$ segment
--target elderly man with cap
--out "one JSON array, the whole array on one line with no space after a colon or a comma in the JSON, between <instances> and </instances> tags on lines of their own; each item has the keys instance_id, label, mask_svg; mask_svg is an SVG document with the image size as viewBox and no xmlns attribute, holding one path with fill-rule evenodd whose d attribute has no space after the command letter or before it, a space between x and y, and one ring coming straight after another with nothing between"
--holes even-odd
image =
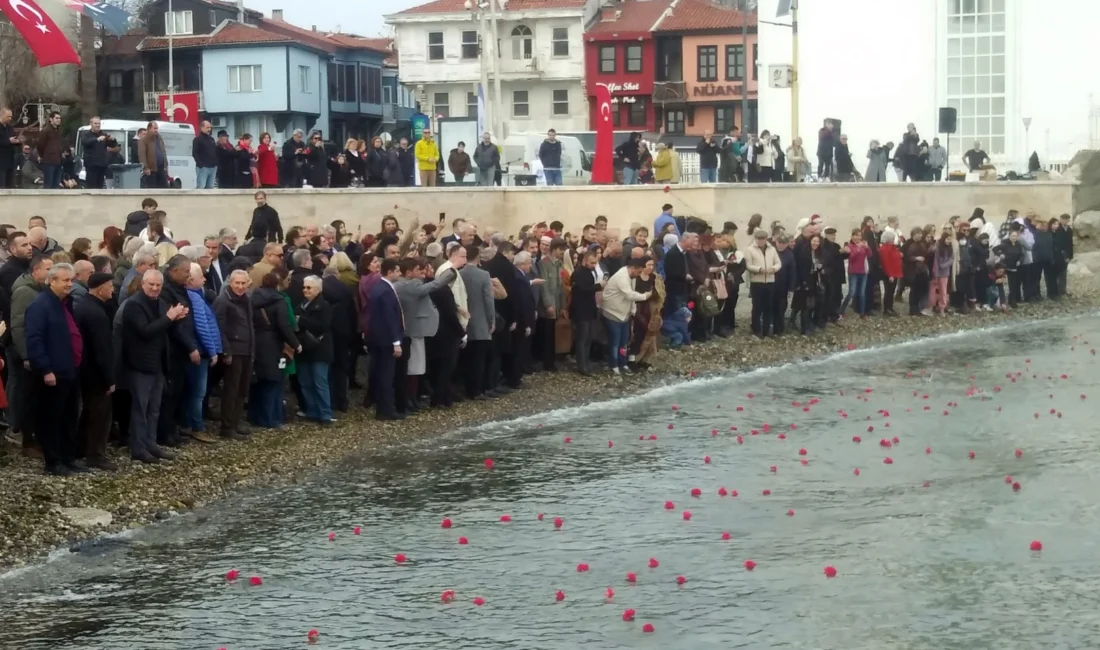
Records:
<instances>
[{"instance_id":1,"label":"elderly man with cap","mask_svg":"<svg viewBox=\"0 0 1100 650\"><path fill-rule=\"evenodd\" d=\"M82 338L83 350L80 372L80 390L82 407L78 432L78 445L82 447L88 467L109 471L116 471L118 467L107 459L106 451L113 418L113 394L115 390L115 366L111 318L109 312L109 303L114 292L113 277L111 273L93 273L87 281L87 290L83 299L74 302L73 314Z\"/></svg>"}]
</instances>

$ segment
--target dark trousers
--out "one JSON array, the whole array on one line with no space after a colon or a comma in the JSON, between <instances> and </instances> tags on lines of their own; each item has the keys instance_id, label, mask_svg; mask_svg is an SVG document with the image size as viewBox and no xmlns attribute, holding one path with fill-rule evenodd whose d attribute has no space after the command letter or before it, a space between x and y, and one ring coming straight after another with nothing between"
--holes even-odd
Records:
<instances>
[{"instance_id":1,"label":"dark trousers","mask_svg":"<svg viewBox=\"0 0 1100 650\"><path fill-rule=\"evenodd\" d=\"M535 335L532 352L534 359L543 363L543 369L547 371L556 371L556 346L555 333L556 319L541 318L537 319Z\"/></svg>"},{"instance_id":2,"label":"dark trousers","mask_svg":"<svg viewBox=\"0 0 1100 650\"><path fill-rule=\"evenodd\" d=\"M429 338L427 343L431 350L431 383L432 387L431 406L449 407L453 405L452 390L452 379L456 365L458 356L460 341L448 336L437 336Z\"/></svg>"},{"instance_id":3,"label":"dark trousers","mask_svg":"<svg viewBox=\"0 0 1100 650\"><path fill-rule=\"evenodd\" d=\"M883 313L894 313L894 308L895 292L897 288L898 279L884 278L883 281L884 287L882 295L883 301Z\"/></svg>"},{"instance_id":4,"label":"dark trousers","mask_svg":"<svg viewBox=\"0 0 1100 650\"><path fill-rule=\"evenodd\" d=\"M140 185L144 189L164 189L168 187L168 178L166 170L161 169L148 174L143 174Z\"/></svg>"},{"instance_id":5,"label":"dark trousers","mask_svg":"<svg viewBox=\"0 0 1100 650\"><path fill-rule=\"evenodd\" d=\"M707 316L702 312L701 301L696 301L689 325L689 332L693 342L706 342L711 336L711 332L713 328L713 317Z\"/></svg>"},{"instance_id":6,"label":"dark trousers","mask_svg":"<svg viewBox=\"0 0 1100 650\"><path fill-rule=\"evenodd\" d=\"M737 302L739 298L739 289L740 285L733 282L726 282L728 296L724 302L721 310L719 314L715 319L716 331L725 332L733 332L736 328L736 323L735 319Z\"/></svg>"},{"instance_id":7,"label":"dark trousers","mask_svg":"<svg viewBox=\"0 0 1100 650\"><path fill-rule=\"evenodd\" d=\"M72 463L76 457L75 436L77 423L79 416L79 386L76 380L57 378L54 386L48 386L37 372L31 376L30 394L33 402L35 429L38 442L41 446L46 466L51 467Z\"/></svg>"},{"instance_id":8,"label":"dark trousers","mask_svg":"<svg viewBox=\"0 0 1100 650\"><path fill-rule=\"evenodd\" d=\"M775 335L780 335L784 333L786 323L785 319L789 301L789 295L787 291L783 290L774 290L773 295L773 308L772 319Z\"/></svg>"},{"instance_id":9,"label":"dark trousers","mask_svg":"<svg viewBox=\"0 0 1100 650\"><path fill-rule=\"evenodd\" d=\"M250 388L248 404L248 420L254 426L266 428L278 428L285 422L285 409L283 403L283 381L259 379Z\"/></svg>"},{"instance_id":10,"label":"dark trousers","mask_svg":"<svg viewBox=\"0 0 1100 650\"><path fill-rule=\"evenodd\" d=\"M34 442L34 420L30 411L31 403L29 397L30 377L13 345L6 349L6 366L8 373L7 395L9 403L9 422L12 431L22 432L23 448L32 446Z\"/></svg>"},{"instance_id":11,"label":"dark trousers","mask_svg":"<svg viewBox=\"0 0 1100 650\"><path fill-rule=\"evenodd\" d=\"M1018 274L1020 280L1022 297L1023 301L1029 302L1037 298L1038 283L1035 278L1037 267L1034 263L1031 264L1021 265L1019 269Z\"/></svg>"},{"instance_id":12,"label":"dark trousers","mask_svg":"<svg viewBox=\"0 0 1100 650\"><path fill-rule=\"evenodd\" d=\"M370 364L369 382L375 402L377 416L393 417L397 412L395 405L395 375L397 358L393 356L393 351L392 347L373 346L369 346Z\"/></svg>"},{"instance_id":13,"label":"dark trousers","mask_svg":"<svg viewBox=\"0 0 1100 650\"><path fill-rule=\"evenodd\" d=\"M105 180L107 168L100 166L85 166L86 175L85 184L86 189L104 189L105 185Z\"/></svg>"},{"instance_id":14,"label":"dark trousers","mask_svg":"<svg viewBox=\"0 0 1100 650\"><path fill-rule=\"evenodd\" d=\"M1068 263L1064 261L1052 263L1048 277L1047 286L1047 294L1049 298L1059 297L1063 295L1065 291L1065 280L1068 267Z\"/></svg>"},{"instance_id":15,"label":"dark trousers","mask_svg":"<svg viewBox=\"0 0 1100 650\"><path fill-rule=\"evenodd\" d=\"M1033 273L1032 278L1032 294L1035 299L1041 298L1041 286L1045 280L1047 298L1057 295L1056 282L1052 273L1052 262L1036 262L1032 264Z\"/></svg>"},{"instance_id":16,"label":"dark trousers","mask_svg":"<svg viewBox=\"0 0 1100 650\"><path fill-rule=\"evenodd\" d=\"M826 276L824 280L824 310L829 322L834 322L838 321L840 312L839 311L843 296L843 284L840 278L836 276Z\"/></svg>"},{"instance_id":17,"label":"dark trousers","mask_svg":"<svg viewBox=\"0 0 1100 650\"><path fill-rule=\"evenodd\" d=\"M574 333L574 354L577 364L577 370L583 373L590 373L590 356L592 341L593 330L598 321L588 320L573 320L572 322Z\"/></svg>"},{"instance_id":18,"label":"dark trousers","mask_svg":"<svg viewBox=\"0 0 1100 650\"><path fill-rule=\"evenodd\" d=\"M818 155L818 175L819 179L826 179L832 175L832 153L828 155Z\"/></svg>"},{"instance_id":19,"label":"dark trousers","mask_svg":"<svg viewBox=\"0 0 1100 650\"><path fill-rule=\"evenodd\" d=\"M918 273L910 280L909 297L909 315L919 314L921 310L920 305L921 301L928 295L929 279L927 275Z\"/></svg>"},{"instance_id":20,"label":"dark trousers","mask_svg":"<svg viewBox=\"0 0 1100 650\"><path fill-rule=\"evenodd\" d=\"M468 340L466 347L462 351L462 374L464 381L466 395L471 399L484 393L486 389L485 379L488 362L492 346L492 340Z\"/></svg>"},{"instance_id":21,"label":"dark trousers","mask_svg":"<svg viewBox=\"0 0 1100 650\"><path fill-rule=\"evenodd\" d=\"M333 335L333 361L329 366L329 385L332 409L339 412L347 412L349 405L348 391L349 387L349 343L346 337Z\"/></svg>"},{"instance_id":22,"label":"dark trousers","mask_svg":"<svg viewBox=\"0 0 1100 650\"><path fill-rule=\"evenodd\" d=\"M1028 267L1021 267L1021 270L1013 270L1006 273L1008 278L1009 290L1009 305L1015 307L1021 300L1023 296L1022 290L1023 280L1021 276L1025 273L1022 269L1030 268Z\"/></svg>"},{"instance_id":23,"label":"dark trousers","mask_svg":"<svg viewBox=\"0 0 1100 650\"><path fill-rule=\"evenodd\" d=\"M251 379L252 359L250 355L231 355L231 361L224 370L221 398L221 414L222 418L221 429L224 434L237 431L241 424L249 389Z\"/></svg>"},{"instance_id":24,"label":"dark trousers","mask_svg":"<svg viewBox=\"0 0 1100 650\"><path fill-rule=\"evenodd\" d=\"M0 189L15 189L14 176L15 178L14 168L8 167L0 168Z\"/></svg>"},{"instance_id":25,"label":"dark trousers","mask_svg":"<svg viewBox=\"0 0 1100 650\"><path fill-rule=\"evenodd\" d=\"M530 336L526 334L523 327L517 325L516 329L511 331L510 336L508 353L503 363L506 383L509 387L516 388L520 387L527 361L528 352L530 347Z\"/></svg>"},{"instance_id":26,"label":"dark trousers","mask_svg":"<svg viewBox=\"0 0 1100 650\"><path fill-rule=\"evenodd\" d=\"M40 166L44 176L43 183L43 189L59 189L60 185L62 168L60 164L52 165L43 164Z\"/></svg>"},{"instance_id":27,"label":"dark trousers","mask_svg":"<svg viewBox=\"0 0 1100 650\"><path fill-rule=\"evenodd\" d=\"M131 410L129 436L130 451L133 456L148 456L153 448L157 448L158 422L162 419L173 419L166 415L162 416L163 393L165 392L165 379L163 375L149 375L130 371L129 375L131 399Z\"/></svg>"},{"instance_id":28,"label":"dark trousers","mask_svg":"<svg viewBox=\"0 0 1100 650\"><path fill-rule=\"evenodd\" d=\"M186 364L192 363L187 356L171 359L168 372L164 377L164 384L162 393L158 420L156 426L158 444L166 444L174 441L178 438L177 427L180 420L178 412L183 400L186 383ZM223 410L226 405L222 404Z\"/></svg>"},{"instance_id":29,"label":"dark trousers","mask_svg":"<svg viewBox=\"0 0 1100 650\"><path fill-rule=\"evenodd\" d=\"M500 330L493 332L493 339L490 343L486 368L484 383L486 390L493 390L499 387L502 377L502 359L504 349L510 339L505 328L501 327Z\"/></svg>"},{"instance_id":30,"label":"dark trousers","mask_svg":"<svg viewBox=\"0 0 1100 650\"><path fill-rule=\"evenodd\" d=\"M90 461L101 461L106 460L107 445L112 425L113 403L113 395L107 394L106 389L98 386L83 386L81 391L82 407L80 419L80 440L78 444L85 458Z\"/></svg>"},{"instance_id":31,"label":"dark trousers","mask_svg":"<svg viewBox=\"0 0 1100 650\"><path fill-rule=\"evenodd\" d=\"M774 283L759 282L750 284L750 294L752 305L751 312L752 332L760 337L766 336L770 333L772 325L772 316L774 312Z\"/></svg>"},{"instance_id":32,"label":"dark trousers","mask_svg":"<svg viewBox=\"0 0 1100 650\"><path fill-rule=\"evenodd\" d=\"M120 438L117 442L125 446L130 428L131 408L131 395L128 386L120 386L116 385L116 389L112 395L112 409L113 417L118 426L116 431Z\"/></svg>"}]
</instances>

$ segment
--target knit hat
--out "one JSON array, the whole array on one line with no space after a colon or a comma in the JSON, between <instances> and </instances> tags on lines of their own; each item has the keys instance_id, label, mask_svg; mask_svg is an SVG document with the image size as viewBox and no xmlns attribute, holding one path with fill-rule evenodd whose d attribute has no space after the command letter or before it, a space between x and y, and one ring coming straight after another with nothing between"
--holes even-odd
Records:
<instances>
[{"instance_id":1,"label":"knit hat","mask_svg":"<svg viewBox=\"0 0 1100 650\"><path fill-rule=\"evenodd\" d=\"M113 274L98 272L89 277L88 284L89 289L95 289L104 284L113 281Z\"/></svg>"}]
</instances>

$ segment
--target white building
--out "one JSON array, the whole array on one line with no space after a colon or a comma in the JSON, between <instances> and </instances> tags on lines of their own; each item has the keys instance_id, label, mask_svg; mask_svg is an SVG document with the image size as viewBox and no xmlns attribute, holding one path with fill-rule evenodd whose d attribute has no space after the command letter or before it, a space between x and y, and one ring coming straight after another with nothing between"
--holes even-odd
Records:
<instances>
[{"instance_id":1,"label":"white building","mask_svg":"<svg viewBox=\"0 0 1100 650\"><path fill-rule=\"evenodd\" d=\"M809 149L816 149L816 134L825 118L840 118L858 169L864 169L866 146L871 139L898 142L908 122L914 122L923 139L937 137L938 107L958 108L958 131L950 140L951 167L962 169L961 155L978 139L1000 170L1025 170L1029 153L1036 151L1044 165L1066 161L1080 149L1100 146L1100 75L1093 72L1095 25L1100 24L1100 2L1093 0L833 0L799 0L799 132ZM784 135L791 133L790 90L770 88L762 82L759 90L760 126ZM792 63L790 27L760 24L759 63L764 80L771 65ZM775 20L777 0L759 0L760 20Z\"/></svg>"},{"instance_id":2,"label":"white building","mask_svg":"<svg viewBox=\"0 0 1100 650\"><path fill-rule=\"evenodd\" d=\"M489 124L502 122L504 134L529 131L542 132L552 127L562 132L588 129L588 113L584 83L585 62L583 40L584 29L598 11L599 0L502 0L503 11L498 12L500 99L490 99L494 84L491 74L486 103L499 105L501 114L485 121ZM482 64L491 70L491 46L484 47L485 61L479 56L479 34L482 28L476 12L466 9L464 0L435 0L386 17L395 30L401 82L418 93L424 113L437 117L477 116L477 89L482 77ZM491 45L491 36L486 32L484 42ZM489 2L481 0L487 12Z\"/></svg>"}]
</instances>

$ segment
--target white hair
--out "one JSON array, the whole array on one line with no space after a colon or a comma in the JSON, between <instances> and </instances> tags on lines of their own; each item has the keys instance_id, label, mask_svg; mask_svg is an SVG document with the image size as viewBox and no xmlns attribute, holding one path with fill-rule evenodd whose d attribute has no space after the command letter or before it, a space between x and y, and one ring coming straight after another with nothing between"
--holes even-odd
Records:
<instances>
[{"instance_id":1,"label":"white hair","mask_svg":"<svg viewBox=\"0 0 1100 650\"><path fill-rule=\"evenodd\" d=\"M293 268L302 268L311 258L310 251L306 249L296 249L291 256Z\"/></svg>"},{"instance_id":2,"label":"white hair","mask_svg":"<svg viewBox=\"0 0 1100 650\"><path fill-rule=\"evenodd\" d=\"M897 237L896 233L890 230L885 230L882 235L882 243L887 243L892 244L896 242Z\"/></svg>"},{"instance_id":3,"label":"white hair","mask_svg":"<svg viewBox=\"0 0 1100 650\"><path fill-rule=\"evenodd\" d=\"M336 229L330 225L325 227L321 230L321 234L326 236L330 236L335 237L336 233Z\"/></svg>"},{"instance_id":4,"label":"white hair","mask_svg":"<svg viewBox=\"0 0 1100 650\"><path fill-rule=\"evenodd\" d=\"M158 258L155 249L151 252L143 249L138 251L133 257L132 263L134 268L143 264L156 264Z\"/></svg>"},{"instance_id":5,"label":"white hair","mask_svg":"<svg viewBox=\"0 0 1100 650\"><path fill-rule=\"evenodd\" d=\"M159 270L155 269L150 269L145 272L142 277L143 281L150 279L157 279L163 281L163 274Z\"/></svg>"},{"instance_id":6,"label":"white hair","mask_svg":"<svg viewBox=\"0 0 1100 650\"><path fill-rule=\"evenodd\" d=\"M323 284L321 278L314 275L310 275L303 279L303 284L311 286L318 290L318 293L322 291Z\"/></svg>"},{"instance_id":7,"label":"white hair","mask_svg":"<svg viewBox=\"0 0 1100 650\"><path fill-rule=\"evenodd\" d=\"M520 266L531 262L531 255L526 251L521 251L516 253L513 259L513 264L516 266Z\"/></svg>"},{"instance_id":8,"label":"white hair","mask_svg":"<svg viewBox=\"0 0 1100 650\"><path fill-rule=\"evenodd\" d=\"M227 238L233 237L237 235L237 231L233 228L227 227L221 229L218 234L218 239L223 240Z\"/></svg>"},{"instance_id":9,"label":"white hair","mask_svg":"<svg viewBox=\"0 0 1100 650\"><path fill-rule=\"evenodd\" d=\"M667 233L663 239L663 243L665 247L670 247L676 245L679 239L674 233Z\"/></svg>"},{"instance_id":10,"label":"white hair","mask_svg":"<svg viewBox=\"0 0 1100 650\"><path fill-rule=\"evenodd\" d=\"M231 281L239 275L244 277L246 281L250 278L248 272L241 269L237 269L230 274L229 279ZM193 268L198 265L193 265L192 269Z\"/></svg>"},{"instance_id":11,"label":"white hair","mask_svg":"<svg viewBox=\"0 0 1100 650\"><path fill-rule=\"evenodd\" d=\"M47 272L47 279L51 280L62 271L74 272L73 265L66 263L59 263L52 266Z\"/></svg>"},{"instance_id":12,"label":"white hair","mask_svg":"<svg viewBox=\"0 0 1100 650\"><path fill-rule=\"evenodd\" d=\"M179 249L179 254L186 257L193 262L197 262L200 258L206 254L205 248L201 248L197 246L189 245L190 246L185 246Z\"/></svg>"}]
</instances>

